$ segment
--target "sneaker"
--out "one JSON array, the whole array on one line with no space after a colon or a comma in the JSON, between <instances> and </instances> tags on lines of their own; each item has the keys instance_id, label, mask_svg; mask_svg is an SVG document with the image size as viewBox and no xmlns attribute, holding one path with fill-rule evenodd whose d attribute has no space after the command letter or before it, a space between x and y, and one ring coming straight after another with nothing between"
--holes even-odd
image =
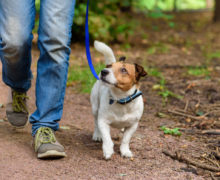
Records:
<instances>
[{"instance_id":1,"label":"sneaker","mask_svg":"<svg viewBox=\"0 0 220 180\"><path fill-rule=\"evenodd\" d=\"M34 138L34 144L35 152L37 153L37 157L41 159L52 158L59 158L66 157L66 152L65 154L64 148L56 139L54 133L54 132L51 128L47 127L40 127L37 131L37 132Z\"/></svg>"},{"instance_id":2,"label":"sneaker","mask_svg":"<svg viewBox=\"0 0 220 180\"><path fill-rule=\"evenodd\" d=\"M27 97L25 92L19 92L12 90L11 91L9 95L9 101L6 106L6 112L7 118L11 125L16 127L20 127L21 128L25 126L28 120L28 115L29 115L26 103L26 99L29 97Z\"/></svg>"}]
</instances>

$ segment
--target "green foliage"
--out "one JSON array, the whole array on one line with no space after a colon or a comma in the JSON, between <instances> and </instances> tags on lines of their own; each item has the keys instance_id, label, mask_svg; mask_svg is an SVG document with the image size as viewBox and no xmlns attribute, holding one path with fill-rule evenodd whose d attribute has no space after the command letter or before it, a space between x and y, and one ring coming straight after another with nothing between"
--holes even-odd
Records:
<instances>
[{"instance_id":1,"label":"green foliage","mask_svg":"<svg viewBox=\"0 0 220 180\"><path fill-rule=\"evenodd\" d=\"M150 11L158 9L165 11L170 11L174 9L174 2L175 0L141 0L134 2L135 7L143 11L149 10ZM176 0L176 4L176 8L179 10L192 9L198 9L205 8L206 6L206 0Z\"/></svg>"},{"instance_id":2,"label":"green foliage","mask_svg":"<svg viewBox=\"0 0 220 180\"><path fill-rule=\"evenodd\" d=\"M161 118L164 118L169 117L164 113L160 112L159 111L156 115Z\"/></svg>"},{"instance_id":3,"label":"green foliage","mask_svg":"<svg viewBox=\"0 0 220 180\"><path fill-rule=\"evenodd\" d=\"M182 99L183 97L177 94L173 93L173 92L166 89L162 90L159 92L159 95L161 95L166 103L167 99L168 101L168 97L173 97L177 99Z\"/></svg>"},{"instance_id":4,"label":"green foliage","mask_svg":"<svg viewBox=\"0 0 220 180\"><path fill-rule=\"evenodd\" d=\"M78 66L71 66L69 69L67 84L67 86L71 86L72 85L76 86L78 91L82 93L90 93L91 91L91 89L96 80L93 76L88 66L84 67ZM105 66L106 65L99 63L101 64L96 64L95 67L96 72L99 74L101 71Z\"/></svg>"},{"instance_id":5,"label":"green foliage","mask_svg":"<svg viewBox=\"0 0 220 180\"><path fill-rule=\"evenodd\" d=\"M147 49L147 53L150 54L161 53L159 54L167 53L169 51L169 47L165 44L158 42L156 43L155 43L150 47Z\"/></svg>"},{"instance_id":6,"label":"green foliage","mask_svg":"<svg viewBox=\"0 0 220 180\"><path fill-rule=\"evenodd\" d=\"M120 12L125 8L131 7L132 1L133 0L121 0L123 1L115 0L111 0L109 1L90 1L89 18L89 26L90 36L92 40L94 39L98 39L106 42L111 41L117 40L119 41L127 39L128 36L133 34L136 24L137 23L129 18L129 14L123 13ZM73 30L73 34L78 35L79 35L79 37L85 36L81 33L84 33L84 27L86 11L86 2L85 0L81 0L80 3L76 3L74 22ZM126 23L124 22L129 22L130 23Z\"/></svg>"},{"instance_id":7,"label":"green foliage","mask_svg":"<svg viewBox=\"0 0 220 180\"><path fill-rule=\"evenodd\" d=\"M181 136L182 135L180 131L179 132L179 128L175 128L171 129L166 127L167 126L163 126L159 128L161 129L159 130L161 130L165 133L163 134L168 134L176 136Z\"/></svg>"},{"instance_id":8,"label":"green foliage","mask_svg":"<svg viewBox=\"0 0 220 180\"><path fill-rule=\"evenodd\" d=\"M40 9L40 0L35 0L35 4L36 10L38 13Z\"/></svg>"},{"instance_id":9,"label":"green foliage","mask_svg":"<svg viewBox=\"0 0 220 180\"><path fill-rule=\"evenodd\" d=\"M210 74L210 73L206 67L191 67L188 69L188 73L189 75L198 76L209 76Z\"/></svg>"},{"instance_id":10,"label":"green foliage","mask_svg":"<svg viewBox=\"0 0 220 180\"><path fill-rule=\"evenodd\" d=\"M174 28L175 27L175 23L174 22L170 22L168 23L169 27Z\"/></svg>"},{"instance_id":11,"label":"green foliage","mask_svg":"<svg viewBox=\"0 0 220 180\"><path fill-rule=\"evenodd\" d=\"M148 75L151 76L158 77L159 79L162 75L160 71L159 73L159 70L155 68L147 68Z\"/></svg>"},{"instance_id":12,"label":"green foliage","mask_svg":"<svg viewBox=\"0 0 220 180\"><path fill-rule=\"evenodd\" d=\"M189 9L199 9L206 8L206 0L195 0L197 1L193 0L177 0L177 5L178 9L182 10Z\"/></svg>"},{"instance_id":13,"label":"green foliage","mask_svg":"<svg viewBox=\"0 0 220 180\"><path fill-rule=\"evenodd\" d=\"M37 15L37 17L35 21L35 26L33 30L34 33L37 33L38 28L39 24L39 21L38 14ZM37 13L40 11L40 0L35 0L35 5Z\"/></svg>"},{"instance_id":14,"label":"green foliage","mask_svg":"<svg viewBox=\"0 0 220 180\"><path fill-rule=\"evenodd\" d=\"M212 52L207 54L207 58L213 60L211 59L216 59L214 58L218 59L217 58L220 59L220 51L215 51L217 52Z\"/></svg>"},{"instance_id":15,"label":"green foliage","mask_svg":"<svg viewBox=\"0 0 220 180\"><path fill-rule=\"evenodd\" d=\"M164 13L160 10L156 10L158 11L149 12L148 15L149 17L157 19L158 18L169 20L173 19L175 17L173 15L169 15Z\"/></svg>"},{"instance_id":16,"label":"green foliage","mask_svg":"<svg viewBox=\"0 0 220 180\"><path fill-rule=\"evenodd\" d=\"M204 114L204 112L200 110L198 110L197 112L196 110L196 115L199 116L203 116Z\"/></svg>"},{"instance_id":17,"label":"green foliage","mask_svg":"<svg viewBox=\"0 0 220 180\"><path fill-rule=\"evenodd\" d=\"M161 18L167 20L168 25L171 29L175 27L175 23L171 21L173 19L173 15L166 14L161 11L168 10L173 10L174 6L174 0L137 0L139 1L131 0L110 0L106 1L90 1L89 16L89 27L91 43L95 38L106 42L113 41L126 42L128 37L132 35L136 30L138 23L137 19L132 18L132 11L138 10L139 11L147 12L149 17L154 18ZM86 4L87 0L78 0L76 3L74 20L73 25L73 40L76 41L84 42L84 37L85 29L84 29L86 10ZM196 8L201 8L205 7L205 0L198 0L194 1L186 0L177 0L177 9ZM37 15L34 32L37 32L39 22L38 15L40 8L40 0L35 0ZM158 26L152 26L153 30L158 30Z\"/></svg>"},{"instance_id":18,"label":"green foliage","mask_svg":"<svg viewBox=\"0 0 220 180\"><path fill-rule=\"evenodd\" d=\"M160 71L159 73L159 70L155 68L147 68L148 75L151 76L157 77L159 80L159 84L156 84L152 86L153 90L157 90L159 95L162 96L163 100L163 103L166 103L169 97L172 97L178 99L182 99L183 97L169 90L168 89L166 86L166 81L164 77Z\"/></svg>"}]
</instances>

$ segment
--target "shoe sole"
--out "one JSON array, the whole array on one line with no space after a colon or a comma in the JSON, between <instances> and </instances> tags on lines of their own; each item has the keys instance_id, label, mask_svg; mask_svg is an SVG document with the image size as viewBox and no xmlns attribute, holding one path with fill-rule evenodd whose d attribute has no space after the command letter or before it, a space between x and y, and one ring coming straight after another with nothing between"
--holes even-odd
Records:
<instances>
[{"instance_id":1,"label":"shoe sole","mask_svg":"<svg viewBox=\"0 0 220 180\"><path fill-rule=\"evenodd\" d=\"M40 159L53 158L59 158L66 157L67 156L65 152L61 152L54 150L50 150L44 153L38 153L37 157Z\"/></svg>"},{"instance_id":2,"label":"shoe sole","mask_svg":"<svg viewBox=\"0 0 220 180\"><path fill-rule=\"evenodd\" d=\"M10 126L14 128L15 129L19 129L17 130L22 129L23 129L28 126L29 122L29 117L31 116L28 116L28 118L25 124L21 126L17 126L12 124L8 119L7 121L9 122Z\"/></svg>"},{"instance_id":3,"label":"shoe sole","mask_svg":"<svg viewBox=\"0 0 220 180\"><path fill-rule=\"evenodd\" d=\"M29 121L27 121L25 125L21 126L17 126L13 125L9 122L10 126L13 127L14 130L19 130L17 131L25 129L25 126L26 128L29 124Z\"/></svg>"}]
</instances>

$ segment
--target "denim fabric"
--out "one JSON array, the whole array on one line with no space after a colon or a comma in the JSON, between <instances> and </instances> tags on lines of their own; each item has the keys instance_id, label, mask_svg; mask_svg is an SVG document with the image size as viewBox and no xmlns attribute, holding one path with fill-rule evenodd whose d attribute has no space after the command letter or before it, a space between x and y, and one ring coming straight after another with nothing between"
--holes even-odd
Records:
<instances>
[{"instance_id":1,"label":"denim fabric","mask_svg":"<svg viewBox=\"0 0 220 180\"><path fill-rule=\"evenodd\" d=\"M73 20L75 0L41 0L38 35L38 46L40 50L40 55L37 66L36 95L36 110L30 117L30 122L32 125L32 135L34 135L39 127L44 126L57 130L60 127L58 123L62 116L65 91L68 68L68 63L70 51L71 28ZM34 26L35 14L35 0L0 0L0 56L3 67L3 81L9 86L17 91L25 92L30 88L31 84L32 74L30 69L31 61L31 45L33 37L32 30Z\"/></svg>"}]
</instances>

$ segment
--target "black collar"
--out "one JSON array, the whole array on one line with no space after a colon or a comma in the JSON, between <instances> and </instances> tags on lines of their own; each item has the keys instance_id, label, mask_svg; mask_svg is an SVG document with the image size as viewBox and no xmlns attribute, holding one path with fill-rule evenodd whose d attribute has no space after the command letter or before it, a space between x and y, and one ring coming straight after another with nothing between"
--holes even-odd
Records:
<instances>
[{"instance_id":1,"label":"black collar","mask_svg":"<svg viewBox=\"0 0 220 180\"><path fill-rule=\"evenodd\" d=\"M127 98L118 99L120 100L115 100L111 97L113 96L110 96L109 103L111 105L116 101L118 103L123 105L128 103L132 101L141 95L142 95L142 92L140 91L135 90L135 91L132 95L125 97Z\"/></svg>"}]
</instances>

